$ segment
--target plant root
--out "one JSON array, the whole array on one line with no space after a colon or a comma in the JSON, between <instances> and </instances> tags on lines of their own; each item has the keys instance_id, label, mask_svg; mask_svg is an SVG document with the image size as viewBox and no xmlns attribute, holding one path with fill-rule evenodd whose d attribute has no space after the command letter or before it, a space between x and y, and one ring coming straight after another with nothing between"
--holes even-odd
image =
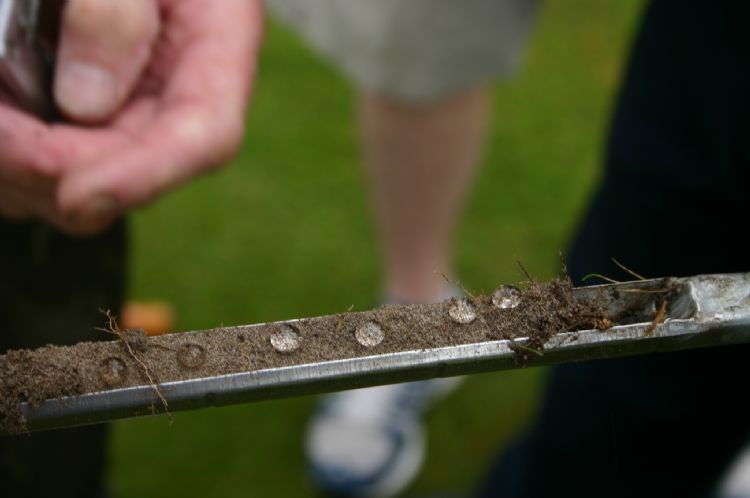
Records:
<instances>
[{"instance_id":1,"label":"plant root","mask_svg":"<svg viewBox=\"0 0 750 498\"><path fill-rule=\"evenodd\" d=\"M163 405L165 414L167 415L170 425L173 423L173 417L169 410L168 403L159 387L158 383L143 359L139 354L145 353L149 348L148 338L143 329L132 329L120 330L116 317L112 314L110 310L99 310L108 319L108 324L106 328L96 328L98 330L117 336L122 342L130 356L138 363L148 380L150 385L157 395ZM155 412L155 407L152 406L152 412Z\"/></svg>"}]
</instances>

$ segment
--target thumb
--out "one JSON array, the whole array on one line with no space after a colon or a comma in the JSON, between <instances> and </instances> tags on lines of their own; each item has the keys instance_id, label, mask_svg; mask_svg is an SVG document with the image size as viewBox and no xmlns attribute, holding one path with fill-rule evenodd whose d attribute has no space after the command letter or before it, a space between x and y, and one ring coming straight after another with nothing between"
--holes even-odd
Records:
<instances>
[{"instance_id":1,"label":"thumb","mask_svg":"<svg viewBox=\"0 0 750 498\"><path fill-rule=\"evenodd\" d=\"M61 111L71 119L83 122L105 121L115 113L128 97L149 60L153 43L159 31L159 16L157 0L68 0L63 13L61 33L54 87L54 97Z\"/></svg>"}]
</instances>

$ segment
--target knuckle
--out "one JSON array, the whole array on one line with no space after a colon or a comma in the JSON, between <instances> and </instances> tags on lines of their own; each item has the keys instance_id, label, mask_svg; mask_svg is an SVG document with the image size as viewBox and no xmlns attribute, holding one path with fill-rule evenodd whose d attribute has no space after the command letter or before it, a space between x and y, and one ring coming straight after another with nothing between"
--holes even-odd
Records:
<instances>
[{"instance_id":1,"label":"knuckle","mask_svg":"<svg viewBox=\"0 0 750 498\"><path fill-rule=\"evenodd\" d=\"M197 155L201 157L202 167L207 168L218 167L232 158L242 144L245 134L245 125L244 116L240 117L223 118L218 120L212 118L206 113L194 113L180 121L174 131L179 143L183 144L188 150L198 151Z\"/></svg>"},{"instance_id":2,"label":"knuckle","mask_svg":"<svg viewBox=\"0 0 750 498\"><path fill-rule=\"evenodd\" d=\"M216 149L218 162L221 163L231 160L241 147L244 141L246 128L245 122L244 117L234 117L228 120L218 131L218 137Z\"/></svg>"}]
</instances>

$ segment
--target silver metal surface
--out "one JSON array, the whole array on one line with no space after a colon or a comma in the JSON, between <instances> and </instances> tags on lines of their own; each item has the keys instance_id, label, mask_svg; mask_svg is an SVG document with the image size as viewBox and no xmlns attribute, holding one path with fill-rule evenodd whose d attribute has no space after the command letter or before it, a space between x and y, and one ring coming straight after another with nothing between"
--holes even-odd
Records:
<instances>
[{"instance_id":1,"label":"silver metal surface","mask_svg":"<svg viewBox=\"0 0 750 498\"><path fill-rule=\"evenodd\" d=\"M605 306L613 319L622 324L605 331L592 330L556 334L546 345L542 356L533 355L524 366L535 366L750 342L750 273L663 279L579 288L575 291L580 299L593 300ZM511 342L502 340L456 346L388 354L263 370L161 384L161 389L171 411L187 410L407 381L519 368ZM154 414L163 410L159 400L150 385L45 401L36 410L25 404L22 409L31 431L73 426ZM665 323L654 326L652 320L657 311L652 298L665 295L665 291L670 291ZM524 344L523 338L515 343Z\"/></svg>"},{"instance_id":2,"label":"silver metal surface","mask_svg":"<svg viewBox=\"0 0 750 498\"><path fill-rule=\"evenodd\" d=\"M45 116L51 112L52 108L49 79L49 62L46 58L37 38L37 30L41 5L40 0L0 0L0 92L15 105L36 115Z\"/></svg>"}]
</instances>

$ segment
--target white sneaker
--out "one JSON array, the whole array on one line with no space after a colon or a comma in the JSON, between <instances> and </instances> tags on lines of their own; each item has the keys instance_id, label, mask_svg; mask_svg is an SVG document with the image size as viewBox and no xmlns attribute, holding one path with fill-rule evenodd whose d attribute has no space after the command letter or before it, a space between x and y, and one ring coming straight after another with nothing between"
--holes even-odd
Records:
<instances>
[{"instance_id":1,"label":"white sneaker","mask_svg":"<svg viewBox=\"0 0 750 498\"><path fill-rule=\"evenodd\" d=\"M333 394L325 397L310 423L306 447L308 462L312 477L318 487L334 496L380 498L393 497L405 489L416 476L423 463L426 450L426 441L422 415L433 402L457 388L462 378L447 378L361 389Z\"/></svg>"},{"instance_id":2,"label":"white sneaker","mask_svg":"<svg viewBox=\"0 0 750 498\"><path fill-rule=\"evenodd\" d=\"M750 446L747 446L735 460L731 466L729 471L722 481L719 487L718 498L750 498Z\"/></svg>"}]
</instances>

